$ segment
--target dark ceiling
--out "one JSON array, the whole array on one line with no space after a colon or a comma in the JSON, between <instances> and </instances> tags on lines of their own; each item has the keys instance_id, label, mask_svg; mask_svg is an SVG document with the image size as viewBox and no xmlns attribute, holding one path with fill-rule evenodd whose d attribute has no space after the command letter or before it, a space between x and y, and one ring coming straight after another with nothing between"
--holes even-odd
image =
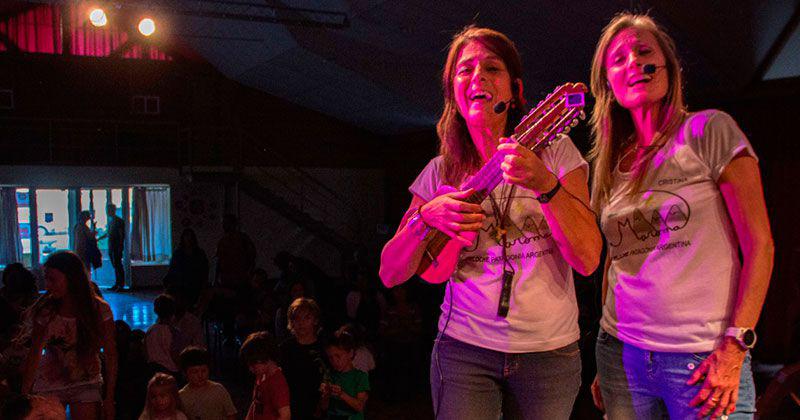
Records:
<instances>
[{"instance_id":1,"label":"dark ceiling","mask_svg":"<svg viewBox=\"0 0 800 420\"><path fill-rule=\"evenodd\" d=\"M676 39L686 72L688 97L700 101L735 98L765 79L797 78L800 74L800 31L798 27L800 0L674 1L614 1L578 0L568 1L424 1L337 0L301 1L242 0L235 1L189 0L131 1L95 1L134 11L154 14L160 29L187 45L231 79L380 134L406 133L432 127L441 108L439 74L451 35L470 22L504 31L515 41L522 54L526 72L524 80L526 95L531 102L564 81L586 81L594 46L603 27L614 14L624 10L649 11ZM42 0L38 3L60 3L55 0Z\"/></svg>"}]
</instances>

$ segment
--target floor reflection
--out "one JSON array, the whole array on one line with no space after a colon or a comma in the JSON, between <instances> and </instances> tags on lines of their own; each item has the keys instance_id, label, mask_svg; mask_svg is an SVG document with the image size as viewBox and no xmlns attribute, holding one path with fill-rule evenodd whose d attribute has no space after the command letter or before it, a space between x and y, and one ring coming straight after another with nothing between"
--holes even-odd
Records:
<instances>
[{"instance_id":1,"label":"floor reflection","mask_svg":"<svg viewBox=\"0 0 800 420\"><path fill-rule=\"evenodd\" d=\"M142 291L118 293L107 290L102 290L103 297L110 305L114 315L114 320L123 320L129 325L131 329L140 329L145 331L156 322L157 317L153 311L153 300L159 295L160 291Z\"/></svg>"}]
</instances>

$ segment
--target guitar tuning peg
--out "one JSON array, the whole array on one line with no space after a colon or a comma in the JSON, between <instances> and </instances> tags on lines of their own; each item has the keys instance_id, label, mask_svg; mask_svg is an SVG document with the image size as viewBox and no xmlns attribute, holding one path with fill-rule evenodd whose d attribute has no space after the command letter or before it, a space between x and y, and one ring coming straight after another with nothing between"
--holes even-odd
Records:
<instances>
[{"instance_id":1,"label":"guitar tuning peg","mask_svg":"<svg viewBox=\"0 0 800 420\"><path fill-rule=\"evenodd\" d=\"M579 117L582 121L583 120L586 118L586 115L584 111L581 111L579 115Z\"/></svg>"},{"instance_id":2,"label":"guitar tuning peg","mask_svg":"<svg viewBox=\"0 0 800 420\"><path fill-rule=\"evenodd\" d=\"M566 126L562 131L563 134L568 134L570 132L571 128L570 126Z\"/></svg>"},{"instance_id":3,"label":"guitar tuning peg","mask_svg":"<svg viewBox=\"0 0 800 420\"><path fill-rule=\"evenodd\" d=\"M574 127L578 125L579 121L577 118L573 118L575 119L572 119L569 125L572 127Z\"/></svg>"}]
</instances>

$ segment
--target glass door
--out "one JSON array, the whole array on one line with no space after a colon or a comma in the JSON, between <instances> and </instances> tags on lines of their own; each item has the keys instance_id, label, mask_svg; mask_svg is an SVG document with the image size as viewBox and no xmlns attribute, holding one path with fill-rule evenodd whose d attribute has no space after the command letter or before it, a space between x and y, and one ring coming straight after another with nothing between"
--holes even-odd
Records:
<instances>
[{"instance_id":1,"label":"glass door","mask_svg":"<svg viewBox=\"0 0 800 420\"><path fill-rule=\"evenodd\" d=\"M69 206L69 194L67 189L36 189L37 226L39 250L39 262L43 263L51 253L58 251L70 249L72 231L70 227Z\"/></svg>"}]
</instances>

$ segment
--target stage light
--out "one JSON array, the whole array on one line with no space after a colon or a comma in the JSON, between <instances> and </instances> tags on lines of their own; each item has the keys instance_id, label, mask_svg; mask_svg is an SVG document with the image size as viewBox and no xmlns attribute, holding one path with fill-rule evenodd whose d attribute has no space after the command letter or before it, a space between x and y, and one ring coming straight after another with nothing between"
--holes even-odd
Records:
<instances>
[{"instance_id":1,"label":"stage light","mask_svg":"<svg viewBox=\"0 0 800 420\"><path fill-rule=\"evenodd\" d=\"M151 36L155 31L155 24L153 20L149 18L144 18L139 22L138 29L141 34L145 36Z\"/></svg>"},{"instance_id":2,"label":"stage light","mask_svg":"<svg viewBox=\"0 0 800 420\"><path fill-rule=\"evenodd\" d=\"M106 25L108 21L106 14L103 9L97 8L91 11L89 15L90 22L97 27L101 27Z\"/></svg>"}]
</instances>

